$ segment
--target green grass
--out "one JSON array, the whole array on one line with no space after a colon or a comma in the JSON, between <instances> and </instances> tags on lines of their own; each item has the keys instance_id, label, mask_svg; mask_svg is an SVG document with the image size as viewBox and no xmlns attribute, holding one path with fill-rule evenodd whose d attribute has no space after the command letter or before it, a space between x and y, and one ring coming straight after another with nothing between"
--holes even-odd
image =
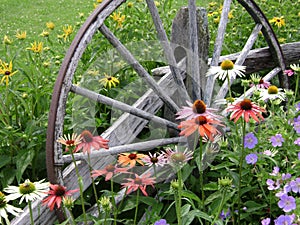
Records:
<instances>
[{"instance_id":1,"label":"green grass","mask_svg":"<svg viewBox=\"0 0 300 225\"><path fill-rule=\"evenodd\" d=\"M90 0L13 0L15 1L7 0L1 0L0 9L1 14L0 21L1 25L0 28L0 32L1 36L6 35L13 37L17 30L23 31L27 31L28 39L32 40L36 38L46 27L46 22L51 21L55 23L56 27L61 27L67 24L74 24L75 21L79 21L79 13L84 13L84 17L87 17L93 9L93 3L96 1Z\"/></svg>"}]
</instances>

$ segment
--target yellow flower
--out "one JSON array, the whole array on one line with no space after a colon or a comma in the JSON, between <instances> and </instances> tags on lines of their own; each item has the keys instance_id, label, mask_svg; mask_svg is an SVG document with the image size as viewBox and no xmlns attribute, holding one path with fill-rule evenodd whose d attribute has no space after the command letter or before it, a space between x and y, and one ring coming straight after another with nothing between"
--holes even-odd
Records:
<instances>
[{"instance_id":1,"label":"yellow flower","mask_svg":"<svg viewBox=\"0 0 300 225\"><path fill-rule=\"evenodd\" d=\"M83 18L84 17L84 13L79 13L79 18Z\"/></svg>"},{"instance_id":2,"label":"yellow flower","mask_svg":"<svg viewBox=\"0 0 300 225\"><path fill-rule=\"evenodd\" d=\"M100 75L99 74L99 70L93 69L90 70L89 71L88 69L87 74L94 76Z\"/></svg>"},{"instance_id":3,"label":"yellow flower","mask_svg":"<svg viewBox=\"0 0 300 225\"><path fill-rule=\"evenodd\" d=\"M133 8L133 2L128 2L127 7L131 8L132 6Z\"/></svg>"},{"instance_id":4,"label":"yellow flower","mask_svg":"<svg viewBox=\"0 0 300 225\"><path fill-rule=\"evenodd\" d=\"M52 22L47 22L46 25L48 29L53 30L55 28L55 24Z\"/></svg>"},{"instance_id":5,"label":"yellow flower","mask_svg":"<svg viewBox=\"0 0 300 225\"><path fill-rule=\"evenodd\" d=\"M2 80L1 78L0 84L2 84L5 79L6 86L8 86L9 78L10 77L14 75L14 74L18 72L17 70L15 71L14 72L12 68L13 66L12 62L11 60L9 64L8 64L4 62L1 62L0 60L1 63L0 74L3 75Z\"/></svg>"},{"instance_id":6,"label":"yellow flower","mask_svg":"<svg viewBox=\"0 0 300 225\"><path fill-rule=\"evenodd\" d=\"M160 2L156 1L154 1L156 7L160 6Z\"/></svg>"},{"instance_id":7,"label":"yellow flower","mask_svg":"<svg viewBox=\"0 0 300 225\"><path fill-rule=\"evenodd\" d=\"M108 87L109 89L113 86L114 87L116 87L117 84L119 84L119 80L116 77L110 76L106 74L103 75L106 76L98 81L105 87Z\"/></svg>"},{"instance_id":8,"label":"yellow flower","mask_svg":"<svg viewBox=\"0 0 300 225\"><path fill-rule=\"evenodd\" d=\"M9 45L13 43L13 42L6 34L3 39L3 43Z\"/></svg>"},{"instance_id":9,"label":"yellow flower","mask_svg":"<svg viewBox=\"0 0 300 225\"><path fill-rule=\"evenodd\" d=\"M279 43L285 43L286 41L286 39L284 38L278 38Z\"/></svg>"},{"instance_id":10,"label":"yellow flower","mask_svg":"<svg viewBox=\"0 0 300 225\"><path fill-rule=\"evenodd\" d=\"M65 41L66 41L68 37L72 34L74 30L72 26L70 25L66 25L68 26L64 26L63 29L63 33L62 35L58 35L59 38L63 38L64 40Z\"/></svg>"},{"instance_id":11,"label":"yellow flower","mask_svg":"<svg viewBox=\"0 0 300 225\"><path fill-rule=\"evenodd\" d=\"M121 15L121 14L119 11L118 15L115 11L111 16L114 21L117 22L117 28L122 28L123 25L122 24L125 20L125 15Z\"/></svg>"},{"instance_id":12,"label":"yellow flower","mask_svg":"<svg viewBox=\"0 0 300 225\"><path fill-rule=\"evenodd\" d=\"M20 40L24 40L26 37L26 31L17 31L15 37L16 35L16 38Z\"/></svg>"},{"instance_id":13,"label":"yellow flower","mask_svg":"<svg viewBox=\"0 0 300 225\"><path fill-rule=\"evenodd\" d=\"M280 28L280 27L285 25L285 21L283 16L279 17L274 17L268 22L273 23Z\"/></svg>"},{"instance_id":14,"label":"yellow flower","mask_svg":"<svg viewBox=\"0 0 300 225\"><path fill-rule=\"evenodd\" d=\"M97 0L97 3L102 3L103 0Z\"/></svg>"},{"instance_id":15,"label":"yellow flower","mask_svg":"<svg viewBox=\"0 0 300 225\"><path fill-rule=\"evenodd\" d=\"M217 23L218 24L220 20L220 16L218 16L218 17L214 19L214 23Z\"/></svg>"},{"instance_id":16,"label":"yellow flower","mask_svg":"<svg viewBox=\"0 0 300 225\"><path fill-rule=\"evenodd\" d=\"M218 14L218 12L212 11L214 12L210 12L206 15L209 17L213 17L213 16Z\"/></svg>"},{"instance_id":17,"label":"yellow flower","mask_svg":"<svg viewBox=\"0 0 300 225\"><path fill-rule=\"evenodd\" d=\"M217 3L217 2L210 2L209 5L209 7L213 7L218 4Z\"/></svg>"},{"instance_id":18,"label":"yellow flower","mask_svg":"<svg viewBox=\"0 0 300 225\"><path fill-rule=\"evenodd\" d=\"M30 50L34 52L35 53L41 53L43 50L43 43L41 42L36 42L36 41L33 43L31 43L31 47L29 48L27 48L25 49Z\"/></svg>"},{"instance_id":19,"label":"yellow flower","mask_svg":"<svg viewBox=\"0 0 300 225\"><path fill-rule=\"evenodd\" d=\"M40 35L40 36L47 37L49 36L49 32L44 30L43 31Z\"/></svg>"},{"instance_id":20,"label":"yellow flower","mask_svg":"<svg viewBox=\"0 0 300 225\"><path fill-rule=\"evenodd\" d=\"M233 14L233 10L231 10L228 14L228 18L230 19L234 18Z\"/></svg>"}]
</instances>

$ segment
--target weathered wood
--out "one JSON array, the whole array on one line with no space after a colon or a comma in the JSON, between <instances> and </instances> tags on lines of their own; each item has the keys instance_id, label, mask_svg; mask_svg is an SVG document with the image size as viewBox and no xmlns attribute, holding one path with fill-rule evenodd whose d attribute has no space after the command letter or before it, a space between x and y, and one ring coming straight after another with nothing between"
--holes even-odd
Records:
<instances>
[{"instance_id":1,"label":"weathered wood","mask_svg":"<svg viewBox=\"0 0 300 225\"><path fill-rule=\"evenodd\" d=\"M256 25L253 30L242 50L235 63L237 65L243 65L243 64L253 45L257 38L262 26L261 24L256 24ZM220 89L216 97L216 99L224 99L228 91L228 80L226 79ZM231 86L234 80L233 77L230 77L230 81L229 79L230 84Z\"/></svg>"},{"instance_id":2,"label":"weathered wood","mask_svg":"<svg viewBox=\"0 0 300 225\"><path fill-rule=\"evenodd\" d=\"M177 105L167 94L159 87L155 81L149 74L145 69L134 57L126 48L115 36L107 27L103 24L99 29L101 32L107 39L117 50L123 57L135 70L145 81L149 86L163 101L166 105L168 107L175 113L175 112L179 111L179 107Z\"/></svg>"},{"instance_id":3,"label":"weathered wood","mask_svg":"<svg viewBox=\"0 0 300 225\"><path fill-rule=\"evenodd\" d=\"M196 94L193 94L193 88L191 85L193 82L193 76L200 76L200 80L194 83L200 82L201 95L200 98L204 92L206 85L206 79L205 75L207 71L208 65L207 66L208 58L209 35L208 26L208 22L206 13L206 9L198 7L196 10L197 33L190 34L189 11L188 7L181 7L173 20L172 25L171 41L175 57L178 61L185 57L188 57L187 64L188 64L187 73L188 75L185 81L186 88L189 94L194 99ZM194 46L195 49L193 54L191 43L190 45L191 39L197 36L197 46ZM199 72L193 72L192 70L197 67L199 70ZM194 63L198 64L198 66L194 67L193 64ZM195 45L196 43L192 44Z\"/></svg>"},{"instance_id":4,"label":"weathered wood","mask_svg":"<svg viewBox=\"0 0 300 225\"><path fill-rule=\"evenodd\" d=\"M260 48L251 50L247 56L243 65L246 66L246 74L248 74L261 71L261 70L268 69L276 67L278 64L274 59L271 52L269 47L264 47L266 48ZM280 45L282 50L286 65L288 65L294 63L299 62L300 50L300 42L292 42L294 43L289 43ZM235 61L238 57L240 53L238 53L240 52L220 57L219 63L223 61L223 60L227 58L233 61Z\"/></svg>"},{"instance_id":5,"label":"weathered wood","mask_svg":"<svg viewBox=\"0 0 300 225\"><path fill-rule=\"evenodd\" d=\"M143 110L139 109L127 104L100 94L94 92L90 90L74 85L72 85L70 90L75 93L79 95L83 96L100 103L111 106L114 108L122 110L123 112L127 112L131 114L147 120L150 121L157 123L163 126L165 126L178 130L177 126L179 126L177 124L160 117L154 115Z\"/></svg>"},{"instance_id":6,"label":"weathered wood","mask_svg":"<svg viewBox=\"0 0 300 225\"><path fill-rule=\"evenodd\" d=\"M224 0L222 13L221 15L220 22L219 22L217 35L214 46L214 49L211 62L210 65L213 66L217 66L219 61L219 57L220 57L224 40L225 33L228 21L228 15L230 10L231 0ZM208 76L207 79L207 83L205 91L205 95L203 97L204 102L208 105L210 105L212 97L214 86L215 81L214 76Z\"/></svg>"},{"instance_id":7,"label":"weathered wood","mask_svg":"<svg viewBox=\"0 0 300 225\"><path fill-rule=\"evenodd\" d=\"M181 75L180 76L180 71L177 66L176 60L170 44L167 35L165 31L156 6L153 0L146 0L148 7L158 35L158 38L164 50L165 56L166 58L175 82L178 86L179 92L181 93L181 97L186 99L186 100L190 99L187 92Z\"/></svg>"}]
</instances>

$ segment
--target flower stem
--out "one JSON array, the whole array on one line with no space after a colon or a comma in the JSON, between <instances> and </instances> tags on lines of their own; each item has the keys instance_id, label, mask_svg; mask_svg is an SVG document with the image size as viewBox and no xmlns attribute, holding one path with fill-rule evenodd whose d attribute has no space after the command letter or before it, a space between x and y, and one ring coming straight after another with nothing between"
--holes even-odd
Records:
<instances>
[{"instance_id":1,"label":"flower stem","mask_svg":"<svg viewBox=\"0 0 300 225\"><path fill-rule=\"evenodd\" d=\"M135 215L134 218L134 225L136 225L137 216L138 210L139 196L139 189L137 190L136 201Z\"/></svg>"},{"instance_id":2,"label":"flower stem","mask_svg":"<svg viewBox=\"0 0 300 225\"><path fill-rule=\"evenodd\" d=\"M238 191L238 223L236 224L240 224L240 220L241 204L241 188L242 172L242 168L244 156L244 142L246 130L246 124L245 120L243 120L242 129L242 149L240 157L239 166L239 174Z\"/></svg>"},{"instance_id":3,"label":"flower stem","mask_svg":"<svg viewBox=\"0 0 300 225\"><path fill-rule=\"evenodd\" d=\"M228 91L230 99L231 101L232 99L231 86L230 82L230 78L228 72L227 73L227 77L226 75L227 79L228 87Z\"/></svg>"},{"instance_id":4,"label":"flower stem","mask_svg":"<svg viewBox=\"0 0 300 225\"><path fill-rule=\"evenodd\" d=\"M83 186L82 177L80 176L78 168L76 162L74 155L72 150L70 151L71 153L72 159L74 163L76 173L78 180L80 192L81 203L82 209L84 220L84 224L87 225L87 219L85 210L84 201L83 190Z\"/></svg>"},{"instance_id":5,"label":"flower stem","mask_svg":"<svg viewBox=\"0 0 300 225\"><path fill-rule=\"evenodd\" d=\"M222 197L221 202L218 208L217 213L215 216L215 217L212 223L210 224L213 225L214 225L216 220L218 219L223 207L225 198L226 190L226 188L223 188L222 191Z\"/></svg>"},{"instance_id":6,"label":"flower stem","mask_svg":"<svg viewBox=\"0 0 300 225\"><path fill-rule=\"evenodd\" d=\"M33 215L32 208L32 204L30 200L29 199L28 204L30 215L30 217L31 225L34 225Z\"/></svg>"},{"instance_id":7,"label":"flower stem","mask_svg":"<svg viewBox=\"0 0 300 225\"><path fill-rule=\"evenodd\" d=\"M181 201L182 196L182 192L181 194L182 188L182 176L181 169L180 167L177 173L178 179L178 188L176 193L175 191L175 203L177 218L177 224L180 225L182 224L181 211L182 199Z\"/></svg>"},{"instance_id":8,"label":"flower stem","mask_svg":"<svg viewBox=\"0 0 300 225\"><path fill-rule=\"evenodd\" d=\"M117 218L118 208L117 210L114 194L113 179L112 177L111 179L111 189L112 201L113 207L114 221L114 225L118 224L117 223Z\"/></svg>"},{"instance_id":9,"label":"flower stem","mask_svg":"<svg viewBox=\"0 0 300 225\"><path fill-rule=\"evenodd\" d=\"M92 169L91 164L90 155L88 152L88 161L90 173L90 178L91 176L93 190L97 206L98 212L98 216L102 215L101 214L100 207L98 200L98 197L96 188L94 178L92 176Z\"/></svg>"},{"instance_id":10,"label":"flower stem","mask_svg":"<svg viewBox=\"0 0 300 225\"><path fill-rule=\"evenodd\" d=\"M297 96L299 85L299 80L300 74L297 73L296 83L295 90L295 94L293 102L293 107L295 104L295 102L297 98Z\"/></svg>"},{"instance_id":11,"label":"flower stem","mask_svg":"<svg viewBox=\"0 0 300 225\"><path fill-rule=\"evenodd\" d=\"M199 171L200 185L201 197L202 203L202 207L204 207L204 202L205 196L204 196L203 179L202 162L203 149L202 136L200 136L199 145L200 145L199 148Z\"/></svg>"}]
</instances>

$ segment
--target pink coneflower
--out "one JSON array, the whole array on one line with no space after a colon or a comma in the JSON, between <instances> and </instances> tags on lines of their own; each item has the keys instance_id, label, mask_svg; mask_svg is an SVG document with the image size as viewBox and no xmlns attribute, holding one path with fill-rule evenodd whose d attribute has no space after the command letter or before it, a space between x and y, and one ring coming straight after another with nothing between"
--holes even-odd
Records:
<instances>
[{"instance_id":1,"label":"pink coneflower","mask_svg":"<svg viewBox=\"0 0 300 225\"><path fill-rule=\"evenodd\" d=\"M284 70L284 74L288 76L293 76L294 75L294 71L290 69L288 70Z\"/></svg>"},{"instance_id":2,"label":"pink coneflower","mask_svg":"<svg viewBox=\"0 0 300 225\"><path fill-rule=\"evenodd\" d=\"M127 172L128 168L119 168L115 165L110 164L108 165L103 169L101 170L93 170L92 173L92 177L96 177L104 175L106 175L105 177L105 181L106 181L110 180L113 176L114 175L117 173L123 172Z\"/></svg>"},{"instance_id":3,"label":"pink coneflower","mask_svg":"<svg viewBox=\"0 0 300 225\"><path fill-rule=\"evenodd\" d=\"M140 189L145 196L149 196L148 195L146 191L146 187L147 185L151 185L154 189L155 178L149 177L152 175L149 173L145 174L142 174L140 177L139 175L135 174L135 178L129 178L125 179L129 182L122 183L123 187L124 188L128 188L126 194L128 194L139 189Z\"/></svg>"},{"instance_id":4,"label":"pink coneflower","mask_svg":"<svg viewBox=\"0 0 300 225\"><path fill-rule=\"evenodd\" d=\"M213 113L217 111L217 109L209 108L207 108L205 103L201 100L195 100L193 104L187 101L188 107L184 106L183 107L180 111L175 114L177 115L176 119L185 119L187 120L195 118L201 115L213 118L218 118L222 117Z\"/></svg>"},{"instance_id":5,"label":"pink coneflower","mask_svg":"<svg viewBox=\"0 0 300 225\"><path fill-rule=\"evenodd\" d=\"M50 184L50 189L47 193L49 196L42 201L44 205L47 204L51 211L53 210L56 205L58 209L60 207L64 197L69 196L78 191L80 189L70 190L67 191L66 187L63 186L58 184Z\"/></svg>"},{"instance_id":6,"label":"pink coneflower","mask_svg":"<svg viewBox=\"0 0 300 225\"><path fill-rule=\"evenodd\" d=\"M179 149L177 148L174 150L170 148L166 148L165 153L165 155L169 163L176 165L181 165L187 162L193 158L193 152L187 149L187 148L183 151L179 151Z\"/></svg>"},{"instance_id":7,"label":"pink coneflower","mask_svg":"<svg viewBox=\"0 0 300 225\"><path fill-rule=\"evenodd\" d=\"M133 167L138 163L142 165L144 165L143 161L142 160L145 156L144 154L132 153L123 153L119 154L118 162L121 166L125 166L130 165L130 167Z\"/></svg>"},{"instance_id":8,"label":"pink coneflower","mask_svg":"<svg viewBox=\"0 0 300 225\"><path fill-rule=\"evenodd\" d=\"M259 118L262 120L264 120L263 116L261 114L262 112L266 112L265 109L262 108L255 104L249 99L245 99L241 101L234 104L229 105L226 109L227 112L232 112L231 117L230 115L230 120L234 119L234 123L236 123L238 119L242 116L243 116L244 120L248 123L250 117L254 119L255 121L259 122Z\"/></svg>"},{"instance_id":9,"label":"pink coneflower","mask_svg":"<svg viewBox=\"0 0 300 225\"><path fill-rule=\"evenodd\" d=\"M90 154L92 149L98 150L101 148L107 149L109 148L108 145L109 140L107 140L103 138L100 136L93 136L90 131L86 130L84 130L80 135L82 142L78 145L74 151L75 152L76 152L82 149L83 153L86 153Z\"/></svg>"},{"instance_id":10,"label":"pink coneflower","mask_svg":"<svg viewBox=\"0 0 300 225\"><path fill-rule=\"evenodd\" d=\"M216 125L223 126L220 121L212 119L208 117L202 116L197 116L199 117L190 120L184 121L183 121L179 124L178 128L183 128L179 135L189 136L195 132L197 129L200 135L200 136L209 138L212 142L213 140L213 135L220 134L220 131L213 126Z\"/></svg>"},{"instance_id":11,"label":"pink coneflower","mask_svg":"<svg viewBox=\"0 0 300 225\"><path fill-rule=\"evenodd\" d=\"M147 155L143 158L143 162L145 162L145 165L150 166L154 166L152 165L159 166L164 166L166 162L166 158L165 158L164 154L155 153L152 155L149 151L149 155Z\"/></svg>"},{"instance_id":12,"label":"pink coneflower","mask_svg":"<svg viewBox=\"0 0 300 225\"><path fill-rule=\"evenodd\" d=\"M260 79L259 83L255 86L258 88L265 89L269 88L270 84L270 82L268 81L262 80L264 79Z\"/></svg>"},{"instance_id":13,"label":"pink coneflower","mask_svg":"<svg viewBox=\"0 0 300 225\"><path fill-rule=\"evenodd\" d=\"M66 146L65 152L66 151L68 151L70 147L71 148L74 148L80 144L81 142L81 137L78 135L74 133L73 133L71 137L70 134L66 135L63 135L65 136L59 138L57 141L58 142Z\"/></svg>"}]
</instances>

